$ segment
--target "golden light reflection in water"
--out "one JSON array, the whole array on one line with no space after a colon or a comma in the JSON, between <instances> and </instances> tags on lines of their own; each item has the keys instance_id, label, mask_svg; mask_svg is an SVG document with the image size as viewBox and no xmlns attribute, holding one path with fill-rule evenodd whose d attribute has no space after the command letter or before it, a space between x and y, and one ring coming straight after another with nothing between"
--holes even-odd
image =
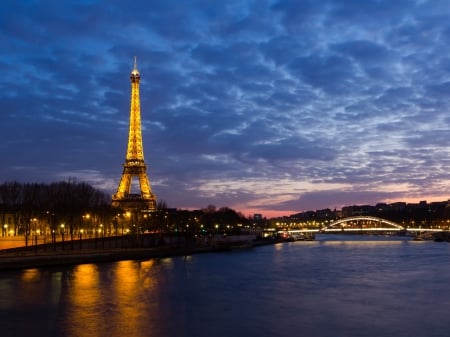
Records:
<instances>
[{"instance_id":1,"label":"golden light reflection in water","mask_svg":"<svg viewBox=\"0 0 450 337\"><path fill-rule=\"evenodd\" d=\"M98 284L99 280L96 265L92 264L85 264L83 265L79 265L75 268L74 272L73 279L71 286L71 297L73 304L78 306L87 307L94 305L98 302L100 294Z\"/></svg>"},{"instance_id":2,"label":"golden light reflection in water","mask_svg":"<svg viewBox=\"0 0 450 337\"><path fill-rule=\"evenodd\" d=\"M97 266L93 264L84 264L75 267L72 274L68 275L66 284L63 284L62 296L67 307L64 319L65 321L64 325L67 329L63 334L67 336L77 336L81 337L88 336L98 336L98 331L105 329L100 318L96 317L98 314L99 304L101 304L101 290L99 284L99 278Z\"/></svg>"},{"instance_id":3,"label":"golden light reflection in water","mask_svg":"<svg viewBox=\"0 0 450 337\"><path fill-rule=\"evenodd\" d=\"M21 276L21 280L25 282L31 282L35 281L39 279L41 273L39 269L28 269L24 270Z\"/></svg>"},{"instance_id":4,"label":"golden light reflection in water","mask_svg":"<svg viewBox=\"0 0 450 337\"><path fill-rule=\"evenodd\" d=\"M166 267L170 269L174 268L173 267L173 260L174 262L173 258L169 257L167 258L163 258L160 260L158 261Z\"/></svg>"},{"instance_id":5,"label":"golden light reflection in water","mask_svg":"<svg viewBox=\"0 0 450 337\"><path fill-rule=\"evenodd\" d=\"M148 277L148 275L151 271L153 266L154 266L155 262L154 260L148 260L150 261L145 261L141 262L141 274L143 277L142 282L142 286L147 289L152 289L155 285L155 279L151 277Z\"/></svg>"},{"instance_id":6,"label":"golden light reflection in water","mask_svg":"<svg viewBox=\"0 0 450 337\"><path fill-rule=\"evenodd\" d=\"M152 281L145 278L141 278L142 264L138 266L139 262L131 261L122 261L117 264L117 268L115 270L116 281L113 289L114 296L117 300L117 309L119 314L115 316L115 325L126 331L130 336L139 335L139 332L144 325L141 321L144 317L144 313L149 310L146 307L148 303L144 296L141 288L145 287L145 283L151 284ZM148 269L153 265L153 261L144 262L144 268Z\"/></svg>"},{"instance_id":7,"label":"golden light reflection in water","mask_svg":"<svg viewBox=\"0 0 450 337\"><path fill-rule=\"evenodd\" d=\"M409 241L401 240L360 240L362 241L350 240L346 241L338 240L334 241L334 240L325 240L320 242L321 245L334 246L347 246L351 247L358 246L373 247L386 246L401 245L406 243Z\"/></svg>"},{"instance_id":8,"label":"golden light reflection in water","mask_svg":"<svg viewBox=\"0 0 450 337\"><path fill-rule=\"evenodd\" d=\"M139 272L135 266L136 262L132 261L122 261L117 263L117 266L115 270L116 275L115 276L116 281L114 284L115 288L114 290L118 296L126 296L132 299L136 294L137 289L139 286Z\"/></svg>"},{"instance_id":9,"label":"golden light reflection in water","mask_svg":"<svg viewBox=\"0 0 450 337\"><path fill-rule=\"evenodd\" d=\"M274 247L274 248L276 251L280 251L283 250L284 246L284 245L279 244L275 244Z\"/></svg>"},{"instance_id":10,"label":"golden light reflection in water","mask_svg":"<svg viewBox=\"0 0 450 337\"><path fill-rule=\"evenodd\" d=\"M70 278L66 296L68 305L65 321L66 330L64 335L68 337L123 336L151 336L149 329L152 321L158 322L158 314L160 290L157 276L159 268L154 266L159 263L154 260L144 261L122 261L106 266L90 264L80 265L75 268Z\"/></svg>"},{"instance_id":11,"label":"golden light reflection in water","mask_svg":"<svg viewBox=\"0 0 450 337\"><path fill-rule=\"evenodd\" d=\"M42 293L44 295L46 284L41 282L42 274L41 270L37 269L26 269L21 273L20 278L22 285L22 289L21 293L17 295L20 300L27 305L32 306L38 306L48 300L42 297Z\"/></svg>"},{"instance_id":12,"label":"golden light reflection in water","mask_svg":"<svg viewBox=\"0 0 450 337\"><path fill-rule=\"evenodd\" d=\"M21 290L19 294L14 291L18 285L17 284L13 284L7 280L0 279L0 310L8 310L8 308L15 305L15 303L23 303L27 306L35 306L40 304L44 300L41 296L42 285L38 282L41 278L39 269L26 269L28 270L23 270L19 276Z\"/></svg>"}]
</instances>

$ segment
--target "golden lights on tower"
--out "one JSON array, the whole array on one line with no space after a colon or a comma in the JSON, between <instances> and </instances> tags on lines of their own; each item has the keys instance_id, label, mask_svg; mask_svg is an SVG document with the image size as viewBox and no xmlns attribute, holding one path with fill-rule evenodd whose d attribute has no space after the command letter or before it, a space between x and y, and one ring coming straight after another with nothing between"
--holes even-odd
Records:
<instances>
[{"instance_id":1,"label":"golden lights on tower","mask_svg":"<svg viewBox=\"0 0 450 337\"><path fill-rule=\"evenodd\" d=\"M156 198L152 192L147 174L147 166L144 160L142 134L140 104L140 94L139 90L140 80L140 74L137 68L137 62L135 57L133 69L130 74L131 88L130 116L129 127L129 133L127 149L123 172L117 191L112 198L112 202L113 206L120 207L126 210L145 210L152 211L156 210ZM139 185L140 193L132 193L132 180L136 178Z\"/></svg>"}]
</instances>

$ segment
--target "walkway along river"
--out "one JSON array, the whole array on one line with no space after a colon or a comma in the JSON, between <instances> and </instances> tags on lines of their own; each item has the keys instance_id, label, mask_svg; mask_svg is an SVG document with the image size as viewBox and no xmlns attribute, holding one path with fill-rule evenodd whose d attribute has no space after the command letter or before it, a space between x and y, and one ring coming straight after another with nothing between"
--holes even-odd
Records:
<instances>
[{"instance_id":1,"label":"walkway along river","mask_svg":"<svg viewBox=\"0 0 450 337\"><path fill-rule=\"evenodd\" d=\"M51 241L23 246L23 241L16 241L15 248L5 249L0 249L0 270L17 269L96 262L115 261L130 259L142 259L167 257L226 250L247 248L286 241L282 239L257 239L256 235L216 235L205 237L192 237L183 235L140 235L128 235L112 237L98 237L91 239L67 239L61 238Z\"/></svg>"}]
</instances>

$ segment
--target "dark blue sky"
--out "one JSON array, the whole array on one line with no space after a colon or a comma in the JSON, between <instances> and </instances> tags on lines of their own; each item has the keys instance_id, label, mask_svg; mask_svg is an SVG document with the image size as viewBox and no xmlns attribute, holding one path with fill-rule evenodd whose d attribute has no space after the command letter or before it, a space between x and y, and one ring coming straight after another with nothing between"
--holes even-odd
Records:
<instances>
[{"instance_id":1,"label":"dark blue sky","mask_svg":"<svg viewBox=\"0 0 450 337\"><path fill-rule=\"evenodd\" d=\"M126 151L130 97L129 75L136 55L141 76L141 110L143 122L144 151L153 192L172 208L201 208L211 204L231 207L248 215L257 212L267 216L346 205L396 201L447 200L450 177L450 2L446 0L421 1L389 0L233 1L55 0L26 1L6 0L0 6L0 135L1 181L50 182L73 178L90 183L112 194L118 186Z\"/></svg>"}]
</instances>

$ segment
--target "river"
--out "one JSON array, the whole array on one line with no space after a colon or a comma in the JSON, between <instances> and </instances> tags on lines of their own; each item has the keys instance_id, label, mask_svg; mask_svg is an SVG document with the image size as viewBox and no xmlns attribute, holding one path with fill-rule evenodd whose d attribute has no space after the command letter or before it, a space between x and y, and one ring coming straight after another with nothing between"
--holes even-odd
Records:
<instances>
[{"instance_id":1,"label":"river","mask_svg":"<svg viewBox=\"0 0 450 337\"><path fill-rule=\"evenodd\" d=\"M128 261L15 271L0 272L0 329L2 337L22 336L109 337L190 337L313 336L317 337L450 336L450 244L425 241L418 242L403 238L326 235L319 235L316 241L284 243L237 251L141 261Z\"/></svg>"}]
</instances>

